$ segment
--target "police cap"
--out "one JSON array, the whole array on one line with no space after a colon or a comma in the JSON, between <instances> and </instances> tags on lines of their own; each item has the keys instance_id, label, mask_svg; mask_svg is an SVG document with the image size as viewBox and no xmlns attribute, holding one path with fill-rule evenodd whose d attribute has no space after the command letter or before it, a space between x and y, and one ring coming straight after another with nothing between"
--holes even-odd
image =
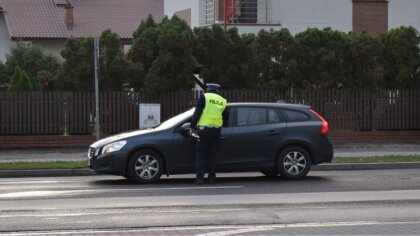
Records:
<instances>
[{"instance_id":1,"label":"police cap","mask_svg":"<svg viewBox=\"0 0 420 236\"><path fill-rule=\"evenodd\" d=\"M208 83L206 84L207 90L208 91L217 91L219 90L221 86L218 84L212 83Z\"/></svg>"}]
</instances>

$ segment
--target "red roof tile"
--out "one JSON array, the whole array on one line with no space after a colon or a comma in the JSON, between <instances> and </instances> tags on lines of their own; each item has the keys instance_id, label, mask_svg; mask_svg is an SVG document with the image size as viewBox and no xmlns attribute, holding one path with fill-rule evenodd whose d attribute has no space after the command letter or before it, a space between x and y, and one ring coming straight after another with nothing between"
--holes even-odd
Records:
<instances>
[{"instance_id":1,"label":"red roof tile","mask_svg":"<svg viewBox=\"0 0 420 236\"><path fill-rule=\"evenodd\" d=\"M71 36L77 37L86 36L98 36L105 30L110 29L124 39L131 39L133 33L139 25L141 20L152 14L155 21L159 21L163 18L164 12L163 0L70 0L73 6L74 24L72 28L67 28L64 20L65 16L65 10L63 4L55 5L63 1L51 0L0 0L0 6L5 12L5 16L10 35L13 39L22 38L67 38Z\"/></svg>"}]
</instances>

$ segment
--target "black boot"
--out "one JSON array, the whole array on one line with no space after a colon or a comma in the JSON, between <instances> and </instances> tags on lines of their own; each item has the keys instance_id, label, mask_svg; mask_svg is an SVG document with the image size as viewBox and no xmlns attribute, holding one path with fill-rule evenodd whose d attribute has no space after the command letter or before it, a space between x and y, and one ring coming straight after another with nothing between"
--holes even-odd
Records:
<instances>
[{"instance_id":1,"label":"black boot","mask_svg":"<svg viewBox=\"0 0 420 236\"><path fill-rule=\"evenodd\" d=\"M195 178L194 184L198 184L199 185L204 184L204 176L198 175L196 175L196 180Z\"/></svg>"},{"instance_id":2,"label":"black boot","mask_svg":"<svg viewBox=\"0 0 420 236\"><path fill-rule=\"evenodd\" d=\"M216 178L215 174L209 174L208 177L208 182L209 184L213 184L215 182L215 178Z\"/></svg>"}]
</instances>

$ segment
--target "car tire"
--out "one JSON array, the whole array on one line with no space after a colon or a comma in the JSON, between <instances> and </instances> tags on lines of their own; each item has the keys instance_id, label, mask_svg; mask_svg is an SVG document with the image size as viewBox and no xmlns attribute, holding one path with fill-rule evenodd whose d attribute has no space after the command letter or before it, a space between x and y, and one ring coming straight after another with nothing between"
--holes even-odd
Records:
<instances>
[{"instance_id":1,"label":"car tire","mask_svg":"<svg viewBox=\"0 0 420 236\"><path fill-rule=\"evenodd\" d=\"M282 177L289 179L301 179L307 175L311 167L311 158L308 152L304 148L296 146L292 146L286 148L282 150L278 157L277 162L277 167Z\"/></svg>"},{"instance_id":2,"label":"car tire","mask_svg":"<svg viewBox=\"0 0 420 236\"><path fill-rule=\"evenodd\" d=\"M278 171L274 170L263 170L265 171L261 171L261 173L270 178L273 178L278 177L279 174Z\"/></svg>"},{"instance_id":3,"label":"car tire","mask_svg":"<svg viewBox=\"0 0 420 236\"><path fill-rule=\"evenodd\" d=\"M164 167L164 163L162 158L160 154L155 151L151 150L141 150L136 152L130 157L127 168L128 168L128 175L129 179L137 183L152 183L157 182L160 178L163 172Z\"/></svg>"}]
</instances>

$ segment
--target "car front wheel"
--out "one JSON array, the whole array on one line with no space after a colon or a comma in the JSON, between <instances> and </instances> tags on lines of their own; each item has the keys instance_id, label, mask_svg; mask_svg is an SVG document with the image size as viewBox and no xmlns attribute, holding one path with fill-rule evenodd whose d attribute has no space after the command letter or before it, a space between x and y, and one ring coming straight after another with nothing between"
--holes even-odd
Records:
<instances>
[{"instance_id":1,"label":"car front wheel","mask_svg":"<svg viewBox=\"0 0 420 236\"><path fill-rule=\"evenodd\" d=\"M128 163L128 171L129 179L135 182L140 183L153 183L159 180L163 172L164 165L162 157L156 152L152 150L140 150L133 154L130 159Z\"/></svg>"},{"instance_id":2,"label":"car front wheel","mask_svg":"<svg viewBox=\"0 0 420 236\"><path fill-rule=\"evenodd\" d=\"M311 160L310 156L306 150L300 147L296 146L292 146L285 149L280 153L277 162L277 166L279 171L281 175L287 179L300 179L306 176L310 170L311 164Z\"/></svg>"}]
</instances>

